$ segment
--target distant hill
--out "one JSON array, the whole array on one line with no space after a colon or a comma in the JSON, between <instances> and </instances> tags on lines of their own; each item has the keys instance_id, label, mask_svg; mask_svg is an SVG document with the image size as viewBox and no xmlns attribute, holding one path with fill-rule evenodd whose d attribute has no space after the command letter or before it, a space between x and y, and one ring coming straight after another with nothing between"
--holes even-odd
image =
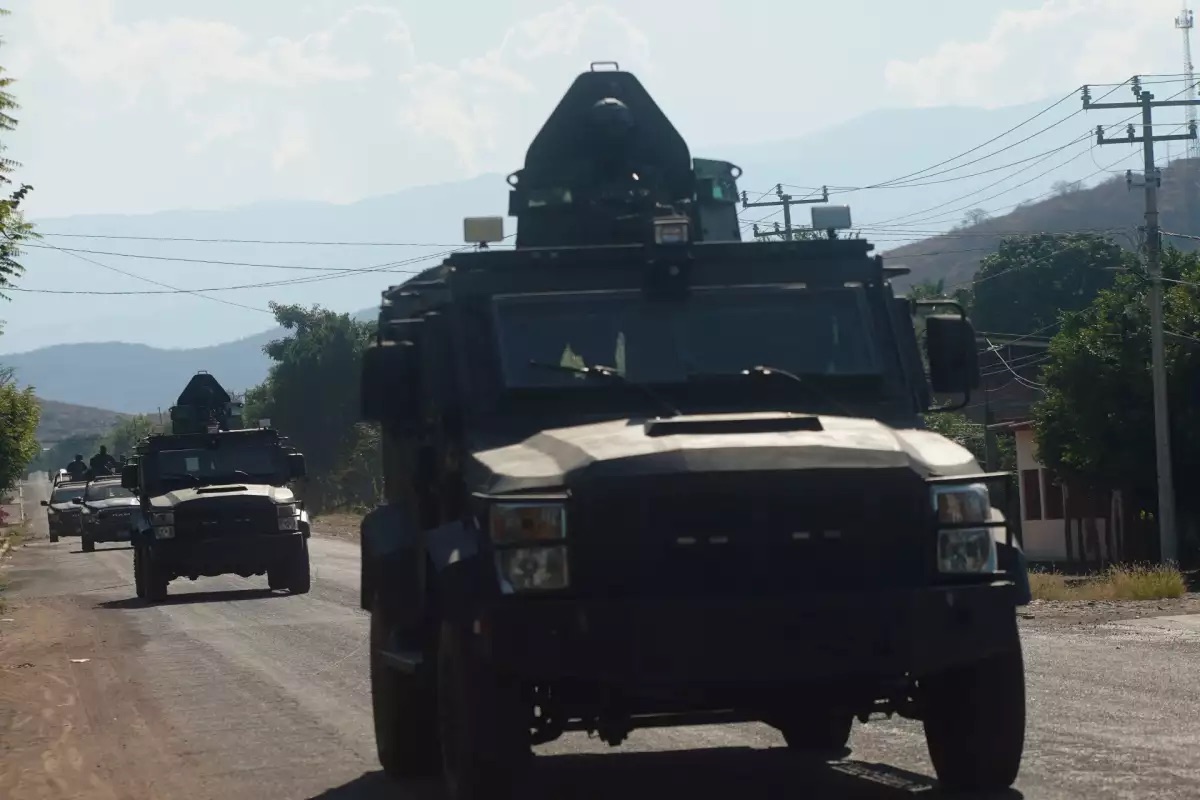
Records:
<instances>
[{"instance_id":1,"label":"distant hill","mask_svg":"<svg viewBox=\"0 0 1200 800\"><path fill-rule=\"evenodd\" d=\"M100 434L105 432L127 415L94 407L77 405L39 398L38 402L41 410L41 418L37 433L38 441L45 447L74 436Z\"/></svg>"},{"instance_id":2,"label":"distant hill","mask_svg":"<svg viewBox=\"0 0 1200 800\"><path fill-rule=\"evenodd\" d=\"M1064 187L1061 192L1043 200L1022 204L1008 214L989 219L979 224L960 227L944 235L884 251L885 259L890 266L904 265L912 268L912 274L896 282L902 287L926 281L944 280L948 290L972 280L982 258L995 251L1003 236L1018 233L1122 230L1129 235L1114 234L1114 240L1130 249L1137 240L1135 229L1144 221L1144 196L1141 190L1130 190L1124 177L1115 176L1093 187L1079 189ZM1163 169L1163 181L1159 194L1160 224L1164 231L1200 236L1200 194L1197 190L1200 162L1180 160ZM1195 249L1191 240L1167 237L1166 241L1183 250ZM1189 192L1192 196L1193 211L1189 212Z\"/></svg>"},{"instance_id":3,"label":"distant hill","mask_svg":"<svg viewBox=\"0 0 1200 800\"><path fill-rule=\"evenodd\" d=\"M115 342L57 345L24 353L0 355L0 364L13 368L20 384L33 386L37 395L55 401L65 409L84 408L67 403L81 403L114 409L125 414L151 413L172 406L190 376L201 370L209 371L230 391L243 392L260 383L266 377L271 361L262 351L263 345L286 334L282 328L275 328L245 338L209 347L192 349L160 349L141 344ZM377 312L372 309L356 313L355 318L374 318Z\"/></svg>"}]
</instances>

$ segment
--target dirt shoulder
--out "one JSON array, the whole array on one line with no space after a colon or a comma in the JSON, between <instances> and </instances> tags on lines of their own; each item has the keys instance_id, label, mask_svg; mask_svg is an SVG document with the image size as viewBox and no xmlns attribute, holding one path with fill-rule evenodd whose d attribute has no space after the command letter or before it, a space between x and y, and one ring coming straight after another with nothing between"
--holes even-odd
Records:
<instances>
[{"instance_id":1,"label":"dirt shoulder","mask_svg":"<svg viewBox=\"0 0 1200 800\"><path fill-rule=\"evenodd\" d=\"M1189 593L1178 598L1140 601L1136 600L1034 600L1027 606L1018 610L1023 620L1050 625L1093 625L1123 620L1165 616L1200 614L1200 593Z\"/></svg>"},{"instance_id":2,"label":"dirt shoulder","mask_svg":"<svg viewBox=\"0 0 1200 800\"><path fill-rule=\"evenodd\" d=\"M336 512L312 518L311 524L313 533L322 536L352 541L358 541L360 532L360 525L364 515L345 512Z\"/></svg>"},{"instance_id":3,"label":"dirt shoulder","mask_svg":"<svg viewBox=\"0 0 1200 800\"><path fill-rule=\"evenodd\" d=\"M103 619L71 598L59 597L12 602L0 622L0 741L4 742L4 756L0 763L0 796L10 800L71 797L80 800L115 800L119 798L162 798L205 795L194 783L181 795L178 784L185 772L163 769L163 764L183 765L179 754L166 752L176 737L142 689L144 682L135 657L143 644L141 636L116 620L116 614Z\"/></svg>"}]
</instances>

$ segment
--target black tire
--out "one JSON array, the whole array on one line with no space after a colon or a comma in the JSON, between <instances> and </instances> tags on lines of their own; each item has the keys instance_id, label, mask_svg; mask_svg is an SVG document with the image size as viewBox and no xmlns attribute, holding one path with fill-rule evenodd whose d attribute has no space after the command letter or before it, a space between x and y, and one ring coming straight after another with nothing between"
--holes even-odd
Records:
<instances>
[{"instance_id":1,"label":"black tire","mask_svg":"<svg viewBox=\"0 0 1200 800\"><path fill-rule=\"evenodd\" d=\"M300 546L289 560L287 572L286 587L291 594L307 594L311 588L311 571L309 553L307 545L307 539L302 538Z\"/></svg>"},{"instance_id":2,"label":"black tire","mask_svg":"<svg viewBox=\"0 0 1200 800\"><path fill-rule=\"evenodd\" d=\"M56 543L59 541L59 537L57 531L53 530L49 530L49 541L52 543Z\"/></svg>"},{"instance_id":3,"label":"black tire","mask_svg":"<svg viewBox=\"0 0 1200 800\"><path fill-rule=\"evenodd\" d=\"M275 591L286 589L288 584L288 574L287 570L289 565L287 562L269 566L267 572L268 588Z\"/></svg>"},{"instance_id":4,"label":"black tire","mask_svg":"<svg viewBox=\"0 0 1200 800\"><path fill-rule=\"evenodd\" d=\"M95 543L85 534L81 534L81 551L87 553L94 552L95 548Z\"/></svg>"},{"instance_id":5,"label":"black tire","mask_svg":"<svg viewBox=\"0 0 1200 800\"><path fill-rule=\"evenodd\" d=\"M439 637L437 667L437 714L445 784L449 800L507 800L515 796L532 757L530 732L531 710L522 703L518 685L497 673L475 650L471 634L460 625L443 621Z\"/></svg>"},{"instance_id":6,"label":"black tire","mask_svg":"<svg viewBox=\"0 0 1200 800\"><path fill-rule=\"evenodd\" d=\"M436 712L436 684L429 675L412 675L401 672L383 663L381 655L390 634L391 626L382 602L376 597L373 603L370 625L370 673L373 716L378 757L385 774L394 779L408 779L435 776L441 771L441 755Z\"/></svg>"},{"instance_id":7,"label":"black tire","mask_svg":"<svg viewBox=\"0 0 1200 800\"><path fill-rule=\"evenodd\" d=\"M924 727L928 749L940 784L952 792L997 792L1010 788L1017 778L1023 754L1026 722L1026 700L1023 658L1019 639L1014 629L1012 646L1002 654L921 681L924 707Z\"/></svg>"},{"instance_id":8,"label":"black tire","mask_svg":"<svg viewBox=\"0 0 1200 800\"><path fill-rule=\"evenodd\" d=\"M161 602L167 598L169 578L159 564L152 546L146 546L143 551L143 576L145 599L149 602Z\"/></svg>"},{"instance_id":9,"label":"black tire","mask_svg":"<svg viewBox=\"0 0 1200 800\"><path fill-rule=\"evenodd\" d=\"M146 597L145 559L142 554L143 546L135 543L133 553L133 570L136 598L144 600Z\"/></svg>"},{"instance_id":10,"label":"black tire","mask_svg":"<svg viewBox=\"0 0 1200 800\"><path fill-rule=\"evenodd\" d=\"M815 710L811 715L799 716L778 726L789 748L808 755L838 757L844 753L850 736L853 722L853 714L845 712Z\"/></svg>"}]
</instances>

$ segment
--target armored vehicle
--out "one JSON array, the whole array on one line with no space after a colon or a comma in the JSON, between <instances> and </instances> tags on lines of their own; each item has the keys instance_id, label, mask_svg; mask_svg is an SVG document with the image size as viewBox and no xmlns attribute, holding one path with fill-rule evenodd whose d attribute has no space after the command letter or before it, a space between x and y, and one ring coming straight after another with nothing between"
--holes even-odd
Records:
<instances>
[{"instance_id":1,"label":"armored vehicle","mask_svg":"<svg viewBox=\"0 0 1200 800\"><path fill-rule=\"evenodd\" d=\"M163 599L172 578L235 574L245 577L266 574L270 588L308 593L311 579L307 541L310 531L307 515L288 483L305 475L304 459L274 428L243 428L241 409L210 374L201 371L192 378L171 410L172 433L151 435L137 444L135 456L121 469L121 485L136 492L140 510L132 525L136 595L151 602Z\"/></svg>"},{"instance_id":2,"label":"armored vehicle","mask_svg":"<svg viewBox=\"0 0 1200 800\"><path fill-rule=\"evenodd\" d=\"M86 483L81 481L72 481L68 479L56 482L53 487L50 498L41 501L41 505L47 509L47 517L49 540L56 543L61 536L76 536L80 534L81 505L75 501L81 499L86 488Z\"/></svg>"},{"instance_id":3,"label":"armored vehicle","mask_svg":"<svg viewBox=\"0 0 1200 800\"><path fill-rule=\"evenodd\" d=\"M913 323L920 305L895 293L890 280L907 270L886 266L867 241L837 237L843 207L824 207L814 219L833 236L805 241L741 242L735 209L737 167L693 160L684 141L632 73L594 69L578 77L528 149L524 170L509 177L516 248L465 251L383 293L376 341L365 352L361 392L364 418L382 423L386 501L362 521L361 606L371 612L370 659L377 752L385 771L400 778L441 772L454 798L509 797L535 746L569 731L587 731L616 746L637 728L760 720L778 729L792 750L828 756L843 753L853 722L883 712L921 720L941 784L954 789L996 789L1014 782L1022 756L1025 724L1024 667L1015 609L1029 600L1025 560L1004 515L1009 474L984 472L968 450L923 427L925 411L964 405L979 382L974 329L959 306L924 318L924 358ZM467 239L484 245L502 238L499 219L473 219L466 223Z\"/></svg>"},{"instance_id":4,"label":"armored vehicle","mask_svg":"<svg viewBox=\"0 0 1200 800\"><path fill-rule=\"evenodd\" d=\"M97 542L130 541L134 513L140 506L132 490L123 487L119 476L95 478L88 483L82 496L72 501L80 506L80 525L81 549L85 552L93 552Z\"/></svg>"}]
</instances>

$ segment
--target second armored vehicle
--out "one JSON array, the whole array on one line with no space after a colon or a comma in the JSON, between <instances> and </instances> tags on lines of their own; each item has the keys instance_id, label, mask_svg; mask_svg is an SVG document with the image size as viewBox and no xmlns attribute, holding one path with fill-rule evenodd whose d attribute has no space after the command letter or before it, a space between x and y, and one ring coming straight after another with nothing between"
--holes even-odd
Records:
<instances>
[{"instance_id":1,"label":"second armored vehicle","mask_svg":"<svg viewBox=\"0 0 1200 800\"><path fill-rule=\"evenodd\" d=\"M270 588L305 594L310 588L311 578L308 548L309 520L288 483L305 475L304 457L286 444L285 438L271 428L243 428L240 408L210 374L195 374L171 410L172 434L150 436L138 444L135 458L121 470L121 485L137 492L140 512L133 527L134 569L137 596L151 601L164 599L171 579L236 574L245 577L266 574Z\"/></svg>"}]
</instances>

